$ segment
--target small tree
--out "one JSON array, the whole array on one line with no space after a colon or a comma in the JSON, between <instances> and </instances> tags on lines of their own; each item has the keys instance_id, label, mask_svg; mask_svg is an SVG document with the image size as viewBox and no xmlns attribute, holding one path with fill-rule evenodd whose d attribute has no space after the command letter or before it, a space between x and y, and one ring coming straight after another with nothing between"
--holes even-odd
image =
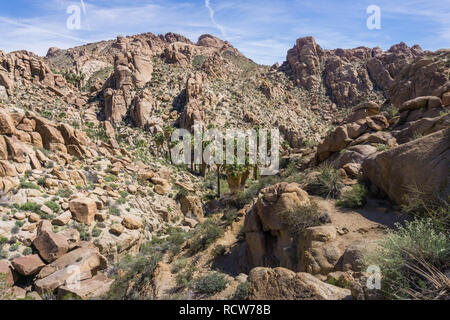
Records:
<instances>
[{"instance_id":1,"label":"small tree","mask_svg":"<svg viewBox=\"0 0 450 320\"><path fill-rule=\"evenodd\" d=\"M174 133L175 128L169 125L166 125L163 129L164 140L167 147L167 156L169 159L171 163L172 159L171 161L171 156L170 152L172 146L173 147L171 144L171 138L173 131Z\"/></svg>"},{"instance_id":2,"label":"small tree","mask_svg":"<svg viewBox=\"0 0 450 320\"><path fill-rule=\"evenodd\" d=\"M159 132L154 135L154 140L156 145L158 149L158 152L164 154L164 146L165 138L163 133Z\"/></svg>"}]
</instances>

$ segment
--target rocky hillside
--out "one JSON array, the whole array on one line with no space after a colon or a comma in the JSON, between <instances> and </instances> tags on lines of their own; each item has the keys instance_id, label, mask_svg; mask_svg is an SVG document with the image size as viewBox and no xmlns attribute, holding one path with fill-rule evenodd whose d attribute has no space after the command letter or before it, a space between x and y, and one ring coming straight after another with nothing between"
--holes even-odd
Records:
<instances>
[{"instance_id":1,"label":"rocky hillside","mask_svg":"<svg viewBox=\"0 0 450 320\"><path fill-rule=\"evenodd\" d=\"M0 54L0 299L99 299L344 299L449 297L448 199L450 192L448 181L450 150L450 50L431 52L400 43L383 52L380 48L366 48L323 50L312 37L298 39L282 65L265 66L254 63L227 42L210 35L202 35L196 43L178 34L155 35L148 33L67 49L50 48L45 58L25 51ZM281 170L276 176L261 176L247 165L238 175L215 167L173 165L168 152L172 146L168 138L175 127L191 130L195 121L201 121L209 128L279 128L281 135ZM402 249L401 259L432 266L440 281L425 280L427 291L405 284L401 267L379 257L399 254L393 247ZM383 267L383 289L371 291L364 286L367 265ZM438 254L420 241L432 237ZM75 275L80 275L80 286L72 286ZM434 230L431 236L419 233ZM395 247L388 242L402 243Z\"/></svg>"}]
</instances>

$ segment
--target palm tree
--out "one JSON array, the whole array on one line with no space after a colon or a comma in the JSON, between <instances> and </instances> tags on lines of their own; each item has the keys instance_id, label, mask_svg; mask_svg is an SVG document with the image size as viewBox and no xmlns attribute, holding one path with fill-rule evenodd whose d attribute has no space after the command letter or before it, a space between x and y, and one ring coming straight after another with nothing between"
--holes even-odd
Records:
<instances>
[{"instance_id":1,"label":"palm tree","mask_svg":"<svg viewBox=\"0 0 450 320\"><path fill-rule=\"evenodd\" d=\"M165 139L163 133L159 132L154 135L154 140L156 145L158 149L159 154L164 153L164 145Z\"/></svg>"},{"instance_id":2,"label":"palm tree","mask_svg":"<svg viewBox=\"0 0 450 320\"><path fill-rule=\"evenodd\" d=\"M248 178L250 174L251 170L251 166L249 160L249 146L244 139L245 145L245 157L243 165L238 163L237 154L237 148L238 142L243 138L236 138L235 142L234 159L232 164L227 163L223 166L227 176L227 180L231 193L234 194L240 190L244 189Z\"/></svg>"},{"instance_id":3,"label":"palm tree","mask_svg":"<svg viewBox=\"0 0 450 320\"><path fill-rule=\"evenodd\" d=\"M172 162L170 150L171 150L171 144L170 142L173 131L174 133L175 128L169 125L166 125L163 129L163 133L165 142L167 147L167 152L169 161Z\"/></svg>"}]
</instances>

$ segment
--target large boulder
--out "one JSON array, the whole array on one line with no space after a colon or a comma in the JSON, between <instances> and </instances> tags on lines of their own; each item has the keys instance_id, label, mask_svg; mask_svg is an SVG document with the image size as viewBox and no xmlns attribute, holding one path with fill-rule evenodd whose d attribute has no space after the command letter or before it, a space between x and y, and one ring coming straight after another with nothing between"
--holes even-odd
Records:
<instances>
[{"instance_id":1,"label":"large boulder","mask_svg":"<svg viewBox=\"0 0 450 320\"><path fill-rule=\"evenodd\" d=\"M300 241L298 254L296 255L300 257L300 271L312 274L327 274L332 271L333 271L342 254L339 248L333 240L335 240L337 235L335 227L331 225L327 226L320 226L307 228L304 232Z\"/></svg>"},{"instance_id":2,"label":"large boulder","mask_svg":"<svg viewBox=\"0 0 450 320\"><path fill-rule=\"evenodd\" d=\"M147 55L143 54L133 53L132 58L133 70L132 74L132 78L134 85L138 88L144 87L146 83L150 81L152 77L153 69L152 61L150 57L152 53L147 53Z\"/></svg>"},{"instance_id":3,"label":"large boulder","mask_svg":"<svg viewBox=\"0 0 450 320\"><path fill-rule=\"evenodd\" d=\"M63 286L59 287L58 292L58 300L62 300L69 297L72 298L84 300L98 299L108 292L114 280L109 278L105 275L99 274L90 279L85 280L81 281L78 286Z\"/></svg>"},{"instance_id":4,"label":"large boulder","mask_svg":"<svg viewBox=\"0 0 450 320\"><path fill-rule=\"evenodd\" d=\"M450 128L448 128L409 142L388 150L368 157L363 164L363 174L373 183L385 192L394 201L398 204L405 204L411 194L411 188L416 188L420 191L427 193L440 192L446 199L450 193L450 190L448 182L450 157Z\"/></svg>"},{"instance_id":5,"label":"large boulder","mask_svg":"<svg viewBox=\"0 0 450 320\"><path fill-rule=\"evenodd\" d=\"M191 75L188 79L186 85L186 101L188 102L192 100L193 99L199 99L202 97L203 83L203 77L201 73L198 73L194 75L196 76Z\"/></svg>"},{"instance_id":6,"label":"large boulder","mask_svg":"<svg viewBox=\"0 0 450 320\"><path fill-rule=\"evenodd\" d=\"M323 142L318 145L317 150L316 158L319 163L327 159L332 153L337 152L343 149L353 141L349 136L346 126L339 126L329 135L325 138Z\"/></svg>"},{"instance_id":7,"label":"large boulder","mask_svg":"<svg viewBox=\"0 0 450 320\"><path fill-rule=\"evenodd\" d=\"M296 44L293 48L288 51L286 59L292 70L294 79L298 81L299 86L303 87L308 90L309 90L316 86L320 83L320 62L323 55L323 51L321 47L317 45L313 37L305 37L303 38L297 39Z\"/></svg>"},{"instance_id":8,"label":"large boulder","mask_svg":"<svg viewBox=\"0 0 450 320\"><path fill-rule=\"evenodd\" d=\"M0 135L0 160L7 160L8 158L8 151L6 141L4 137Z\"/></svg>"},{"instance_id":9,"label":"large boulder","mask_svg":"<svg viewBox=\"0 0 450 320\"><path fill-rule=\"evenodd\" d=\"M186 195L188 196L184 196L179 199L181 211L182 211L184 215L188 218L194 219L200 222L204 221L204 215L202 203L199 197L198 196L190 195Z\"/></svg>"},{"instance_id":10,"label":"large boulder","mask_svg":"<svg viewBox=\"0 0 450 320\"><path fill-rule=\"evenodd\" d=\"M152 115L154 108L154 100L149 90L143 90L133 101L133 107L131 110L131 116L137 126L142 128L146 126Z\"/></svg>"},{"instance_id":11,"label":"large boulder","mask_svg":"<svg viewBox=\"0 0 450 320\"><path fill-rule=\"evenodd\" d=\"M198 122L205 123L206 119L206 115L205 111L203 107L197 99L191 99L184 109L179 118L180 128L187 129L191 129L197 121Z\"/></svg>"},{"instance_id":12,"label":"large boulder","mask_svg":"<svg viewBox=\"0 0 450 320\"><path fill-rule=\"evenodd\" d=\"M51 224L49 220L44 220L39 223L37 231L37 235L33 242L34 247L38 250L41 257L47 262L52 262L66 253L69 249L69 245L67 239L63 236L54 232Z\"/></svg>"},{"instance_id":13,"label":"large boulder","mask_svg":"<svg viewBox=\"0 0 450 320\"><path fill-rule=\"evenodd\" d=\"M120 123L127 112L128 108L128 102L126 98L127 97L122 91L118 90L114 90L108 87L103 93L105 106L104 108L106 119L107 120L113 123Z\"/></svg>"},{"instance_id":14,"label":"large boulder","mask_svg":"<svg viewBox=\"0 0 450 320\"><path fill-rule=\"evenodd\" d=\"M96 203L93 199L89 198L77 198L69 201L69 208L73 215L75 220L88 225L94 221L97 211L97 207Z\"/></svg>"},{"instance_id":15,"label":"large boulder","mask_svg":"<svg viewBox=\"0 0 450 320\"><path fill-rule=\"evenodd\" d=\"M249 276L248 280L250 284L249 299L252 300L344 300L351 300L351 294L350 290L337 287L321 281L312 275L307 273L296 273L290 270L283 268L278 268L272 269L259 267L251 270Z\"/></svg>"},{"instance_id":16,"label":"large boulder","mask_svg":"<svg viewBox=\"0 0 450 320\"><path fill-rule=\"evenodd\" d=\"M352 113L344 120L346 123L350 123L355 122L361 119L366 119L364 118L379 114L380 108L380 107L377 103L373 102L366 102L360 104L353 108Z\"/></svg>"},{"instance_id":17,"label":"large boulder","mask_svg":"<svg viewBox=\"0 0 450 320\"><path fill-rule=\"evenodd\" d=\"M265 266L274 267L281 266L295 269L297 262L293 259L297 249L297 244L292 241L292 236L288 230L284 222L283 213L295 209L296 207L309 205L310 201L307 193L296 183L289 183L283 182L266 188L262 190L254 206L247 212L244 224L244 229L246 240L249 267Z\"/></svg>"},{"instance_id":18,"label":"large boulder","mask_svg":"<svg viewBox=\"0 0 450 320\"><path fill-rule=\"evenodd\" d=\"M22 163L26 161L25 155L26 157L25 148L23 142L22 142L14 136L13 137L9 137L5 136L4 138L6 142L8 153L8 158L17 162Z\"/></svg>"},{"instance_id":19,"label":"large boulder","mask_svg":"<svg viewBox=\"0 0 450 320\"><path fill-rule=\"evenodd\" d=\"M11 261L12 265L13 266L15 271L24 276L27 276L35 274L41 270L45 265L45 264L37 254L33 255L31 255L17 258Z\"/></svg>"},{"instance_id":20,"label":"large boulder","mask_svg":"<svg viewBox=\"0 0 450 320\"><path fill-rule=\"evenodd\" d=\"M342 271L350 271L348 270L357 271L361 271L362 265L362 259L365 253L375 248L376 244L372 241L364 239L359 239L361 240L356 240L349 245L346 249L343 254L340 262L340 266L339 266Z\"/></svg>"},{"instance_id":21,"label":"large boulder","mask_svg":"<svg viewBox=\"0 0 450 320\"><path fill-rule=\"evenodd\" d=\"M123 226L130 230L136 230L141 229L143 225L142 222L141 218L138 217L133 215L127 215L123 218L122 222Z\"/></svg>"},{"instance_id":22,"label":"large boulder","mask_svg":"<svg viewBox=\"0 0 450 320\"><path fill-rule=\"evenodd\" d=\"M14 283L14 279L12 271L10 267L7 263L6 261L0 260L0 275L2 275L3 280L6 285L13 285Z\"/></svg>"},{"instance_id":23,"label":"large boulder","mask_svg":"<svg viewBox=\"0 0 450 320\"><path fill-rule=\"evenodd\" d=\"M82 281L87 279L91 279L99 270L104 270L107 266L107 261L91 243L83 243L80 248L78 248L62 256L50 264L43 268L37 276L38 279L35 283L37 293L44 293L51 292L63 285L65 285L72 280Z\"/></svg>"},{"instance_id":24,"label":"large boulder","mask_svg":"<svg viewBox=\"0 0 450 320\"><path fill-rule=\"evenodd\" d=\"M427 135L434 132L444 129L450 126L450 114L448 113L441 116L430 118L427 117L419 119L415 121L409 122L402 126L401 130L397 130L392 132L399 144L405 143L413 139L417 136L422 135Z\"/></svg>"},{"instance_id":25,"label":"large boulder","mask_svg":"<svg viewBox=\"0 0 450 320\"><path fill-rule=\"evenodd\" d=\"M4 135L5 134L10 135L8 134L13 134L15 131L15 127L14 122L11 116L7 110L2 108L0 108L0 134Z\"/></svg>"},{"instance_id":26,"label":"large boulder","mask_svg":"<svg viewBox=\"0 0 450 320\"><path fill-rule=\"evenodd\" d=\"M399 113L408 110L415 110L425 108L431 109L434 108L441 106L441 100L439 97L431 96L422 96L407 101L402 104L399 109Z\"/></svg>"}]
</instances>

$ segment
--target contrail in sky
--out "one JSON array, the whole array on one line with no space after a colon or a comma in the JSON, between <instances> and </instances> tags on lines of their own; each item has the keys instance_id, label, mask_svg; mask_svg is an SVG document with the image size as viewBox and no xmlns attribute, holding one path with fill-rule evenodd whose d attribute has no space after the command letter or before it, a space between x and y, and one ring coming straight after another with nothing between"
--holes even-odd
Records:
<instances>
[{"instance_id":1,"label":"contrail in sky","mask_svg":"<svg viewBox=\"0 0 450 320\"><path fill-rule=\"evenodd\" d=\"M225 28L216 22L214 16L215 13L210 4L210 0L205 0L205 5L209 11L211 21L217 29L219 29L223 37L224 38L226 39L227 38L225 30Z\"/></svg>"}]
</instances>

